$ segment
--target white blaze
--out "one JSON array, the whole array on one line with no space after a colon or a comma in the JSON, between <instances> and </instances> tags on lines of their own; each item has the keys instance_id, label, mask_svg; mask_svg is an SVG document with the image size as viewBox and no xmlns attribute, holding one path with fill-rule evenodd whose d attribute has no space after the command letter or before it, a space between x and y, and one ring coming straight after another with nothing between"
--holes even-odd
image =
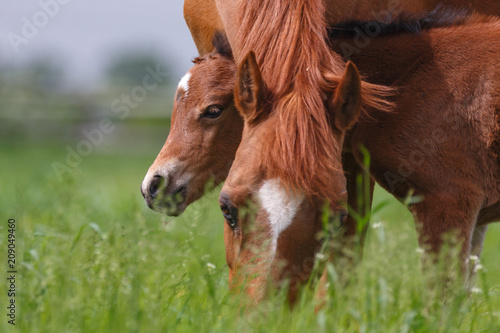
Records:
<instances>
[{"instance_id":1,"label":"white blaze","mask_svg":"<svg viewBox=\"0 0 500 333\"><path fill-rule=\"evenodd\" d=\"M273 237L272 242L273 257L275 253L277 245L277 241L281 233L291 225L299 207L303 201L304 197L303 195L287 191L281 184L280 179L272 179L264 182L258 192L258 196L261 207L265 209L268 214Z\"/></svg>"},{"instance_id":2,"label":"white blaze","mask_svg":"<svg viewBox=\"0 0 500 333\"><path fill-rule=\"evenodd\" d=\"M189 90L189 82L191 77L191 73L187 72L184 76L180 81L178 85L178 89L181 88L185 91L185 96L187 97Z\"/></svg>"}]
</instances>

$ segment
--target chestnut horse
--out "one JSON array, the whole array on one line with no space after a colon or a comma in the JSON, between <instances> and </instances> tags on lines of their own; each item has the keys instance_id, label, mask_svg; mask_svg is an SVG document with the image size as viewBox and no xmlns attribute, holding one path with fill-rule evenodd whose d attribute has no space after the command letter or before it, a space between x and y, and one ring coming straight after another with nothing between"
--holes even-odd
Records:
<instances>
[{"instance_id":1,"label":"chestnut horse","mask_svg":"<svg viewBox=\"0 0 500 333\"><path fill-rule=\"evenodd\" d=\"M453 6L457 8L470 8L480 13L491 15L500 15L500 2L496 0L403 0L399 1L387 0L325 0L326 12L325 16L328 23L333 25L350 20L368 21L372 20L387 21L391 17L398 16L401 12L414 13L419 13L428 12L435 9L439 4ZM184 0L184 17L200 55L210 54L213 51L212 40L217 31L224 31L224 25L216 5L216 0ZM226 2L220 2L219 6L226 6Z\"/></svg>"},{"instance_id":2,"label":"chestnut horse","mask_svg":"<svg viewBox=\"0 0 500 333\"><path fill-rule=\"evenodd\" d=\"M245 160L250 169L231 167L232 182L229 178L220 197L220 204L227 223L225 227L226 256L232 281L237 284L244 281L248 293L256 299L261 299L269 282L282 282L289 272L299 269L303 273L292 280L291 299L295 296L294 287L308 278L312 267L301 263L313 262L319 243L316 238L325 198L340 216L345 216L346 186L340 159L341 151L335 143L338 138L331 130L331 119L325 117L327 110L334 109L347 114L350 108L371 107L385 109L388 105L384 98L392 89L362 82L353 65L348 65L336 54L330 51L326 42L324 15L325 9L322 1L296 0L255 1L233 2L221 13L224 23L233 20L238 23L236 30L225 26L237 64L241 55L253 50L258 57L253 56L242 62L235 87L236 95L248 97L234 100L240 109L250 109L262 106L266 113L248 117L243 130L243 137L249 128L247 124L259 124L267 114L273 114L274 128L255 136L265 135L269 139L265 148L268 153L249 159L238 157L241 147L236 154L236 160ZM293 216L301 216L303 222L290 233L285 230ZM261 209L252 218L253 207L244 208L250 195ZM250 71L257 63L261 63L261 71ZM254 182L263 177L270 180L259 184ZM303 200L312 197L320 200Z\"/></svg>"},{"instance_id":3,"label":"chestnut horse","mask_svg":"<svg viewBox=\"0 0 500 333\"><path fill-rule=\"evenodd\" d=\"M182 79L175 95L170 133L162 149L151 166L142 184L142 193L149 207L172 216L180 215L189 204L203 196L209 182L216 186L226 179L240 141L243 128L243 120L235 108L233 94L236 68L227 39L221 34L217 34L213 41L215 49L213 53L194 59L194 65Z\"/></svg>"},{"instance_id":4,"label":"chestnut horse","mask_svg":"<svg viewBox=\"0 0 500 333\"><path fill-rule=\"evenodd\" d=\"M372 159L369 171L374 180L398 198L403 198L412 190L424 200L409 207L419 227L419 243L431 255L439 252L446 234L456 231L461 242L461 260L463 272L467 270L469 254L480 254L487 224L500 219L500 68L497 63L500 52L500 20L472 16L457 18L456 23L415 34L405 33L391 35L393 26L385 27L387 31L350 56L372 83L394 85L398 93L391 99L396 107L393 113L368 107L361 113L363 87L355 67L350 63L332 98L326 102L331 108L321 116L331 125L329 147L335 150L336 158L329 163L335 168L329 176L320 168L298 175L304 168L302 157L309 155L314 161L318 129L305 127L305 134L311 140L297 145L297 140L283 125L283 109L274 105L253 53L248 55L238 69L234 100L244 119L243 136L230 172L220 195L221 208L235 231L245 229L248 219L248 206L256 205L257 224L266 219L273 261L282 258L286 267L297 263L292 256L297 254L294 236L310 237L308 242L301 237L301 244L318 244L316 238L302 232L304 225L317 224L318 210L323 198L336 203L346 182L338 171L342 162L341 151L351 153L359 166L363 158L359 147L366 147ZM348 43L355 47L355 38L348 35L369 29L370 25L358 24L345 34L339 33L334 47L339 51ZM234 258L236 265L245 265L249 259L240 255ZM281 146L286 140L299 151L291 152ZM330 178L322 185L316 178L317 173ZM282 270L280 277L290 277L290 270ZM233 242L242 242L242 235L235 235ZM302 112L309 115L311 109L303 108Z\"/></svg>"}]
</instances>

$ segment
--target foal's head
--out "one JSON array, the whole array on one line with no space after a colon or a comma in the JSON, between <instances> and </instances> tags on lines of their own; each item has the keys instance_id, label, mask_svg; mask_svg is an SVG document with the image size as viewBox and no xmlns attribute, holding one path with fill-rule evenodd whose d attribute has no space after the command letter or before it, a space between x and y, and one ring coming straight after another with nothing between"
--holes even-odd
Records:
<instances>
[{"instance_id":1,"label":"foal's head","mask_svg":"<svg viewBox=\"0 0 500 333\"><path fill-rule=\"evenodd\" d=\"M226 178L241 137L243 121L233 105L233 93L236 68L228 42L222 35L217 34L214 43L216 50L211 54L194 60L195 64L184 77L179 84L175 97L170 133L163 148L150 168L143 182L141 190L149 207L169 215L179 215L188 205L202 196L207 185L211 180L215 186Z\"/></svg>"},{"instance_id":2,"label":"foal's head","mask_svg":"<svg viewBox=\"0 0 500 333\"><path fill-rule=\"evenodd\" d=\"M292 284L301 282L309 277L319 243L317 235L321 228L321 216L325 201L342 216L345 216L343 204L346 200L346 183L341 164L341 153L345 132L357 119L361 106L361 80L355 65L348 63L343 78L337 78L337 85L330 90L311 92L317 96L309 97L306 91L294 90L282 98L275 98L263 82L253 51L244 60L238 70L235 88L235 103L244 120L242 141L236 153L236 157L220 196L220 205L226 221L225 231L226 253L231 278L236 275L238 281L250 274L257 275L250 279L249 292L259 299L262 294L269 273L274 281L290 278Z\"/></svg>"}]
</instances>

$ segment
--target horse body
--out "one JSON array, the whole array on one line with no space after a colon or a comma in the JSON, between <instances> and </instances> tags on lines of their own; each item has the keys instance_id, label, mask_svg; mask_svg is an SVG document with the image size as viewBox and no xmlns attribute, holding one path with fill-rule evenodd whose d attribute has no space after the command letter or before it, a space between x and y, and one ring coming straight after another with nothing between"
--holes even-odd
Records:
<instances>
[{"instance_id":1,"label":"horse body","mask_svg":"<svg viewBox=\"0 0 500 333\"><path fill-rule=\"evenodd\" d=\"M463 251L466 257L471 248L479 246L478 241L473 242L473 231L477 227L500 219L500 168L497 143L499 131L498 120L500 112L500 70L497 59L500 52L500 22L469 22L462 26L432 29L422 34L406 34L375 39L358 54L352 54L351 58L370 82L389 84L398 88L398 94L394 101L397 108L393 113L371 112L360 120L350 132L346 143L360 164L363 158L358 148L362 146L367 148L372 158L370 172L377 182L396 197L404 198L412 189L425 200L412 206L414 217L422 226L422 241L436 251L440 248L442 234L452 230L460 230L465 244ZM340 49L339 45L346 41L339 40L334 43Z\"/></svg>"},{"instance_id":2,"label":"horse body","mask_svg":"<svg viewBox=\"0 0 500 333\"><path fill-rule=\"evenodd\" d=\"M386 21L402 12L413 13L419 13L431 11L441 4L461 8L471 8L483 14L500 16L500 3L496 0L407 0L403 1L381 0L352 0L346 1L324 0L326 9L325 17L328 24L333 25L350 20L369 21L373 20ZM231 18L238 0L184 0L184 17L200 55L210 54L213 50L212 39L217 31L224 31L224 26L231 27L237 27L236 21L233 25ZM226 24L222 23L225 16Z\"/></svg>"}]
</instances>

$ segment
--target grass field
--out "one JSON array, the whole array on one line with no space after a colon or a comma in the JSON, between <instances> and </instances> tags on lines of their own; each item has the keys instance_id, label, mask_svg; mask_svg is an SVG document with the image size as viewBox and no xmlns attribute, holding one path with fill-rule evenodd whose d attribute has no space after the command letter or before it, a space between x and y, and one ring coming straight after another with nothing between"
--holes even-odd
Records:
<instances>
[{"instance_id":1,"label":"grass field","mask_svg":"<svg viewBox=\"0 0 500 333\"><path fill-rule=\"evenodd\" d=\"M242 299L228 292L222 231L223 223L217 203L217 190L190 207L182 217L170 220L148 210L138 190L143 177L155 155L157 146L136 155L126 155L95 153L85 158L75 175L60 182L50 166L53 161L64 160L64 147L32 144L27 145L7 143L0 146L1 171L0 176L0 253L2 265L0 280L2 318L0 332L254 332L500 332L500 225L492 225L487 236L476 288L470 295L460 289L454 290L445 303L441 301L442 289L428 287L421 272L418 248L412 218L404 207L379 188L376 193L375 204L389 200L387 205L374 215L369 233L364 261L356 270L347 286L341 287L335 283L335 273L331 270L331 286L326 305L315 315L313 292L305 292L299 303L292 312L278 294L259 306L245 309ZM7 222L9 218L16 218L16 328L7 323Z\"/></svg>"}]
</instances>

